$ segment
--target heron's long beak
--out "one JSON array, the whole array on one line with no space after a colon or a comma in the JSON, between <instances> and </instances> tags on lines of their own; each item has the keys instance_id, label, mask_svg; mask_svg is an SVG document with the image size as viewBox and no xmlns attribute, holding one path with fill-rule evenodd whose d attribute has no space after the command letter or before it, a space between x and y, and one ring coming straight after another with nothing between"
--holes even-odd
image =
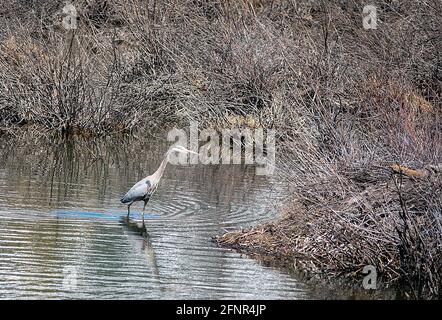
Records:
<instances>
[{"instance_id":1,"label":"heron's long beak","mask_svg":"<svg viewBox=\"0 0 442 320\"><path fill-rule=\"evenodd\" d=\"M199 153L189 150L186 151L189 153L198 155Z\"/></svg>"}]
</instances>

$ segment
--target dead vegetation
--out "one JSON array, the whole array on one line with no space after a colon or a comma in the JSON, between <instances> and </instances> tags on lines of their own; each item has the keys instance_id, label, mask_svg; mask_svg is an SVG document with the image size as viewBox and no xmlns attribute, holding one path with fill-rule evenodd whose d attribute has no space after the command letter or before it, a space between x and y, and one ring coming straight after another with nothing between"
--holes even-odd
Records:
<instances>
[{"instance_id":1,"label":"dead vegetation","mask_svg":"<svg viewBox=\"0 0 442 320\"><path fill-rule=\"evenodd\" d=\"M292 263L313 274L351 276L350 280L357 282L363 278L362 272L365 265L374 265L385 286L401 283L407 287L406 295L413 298L436 297L440 296L441 266L441 239L442 171L431 173L431 179L427 176L416 179L413 171L404 171L412 175L399 174L388 168L368 167L363 170L359 168L352 172L341 172L336 181L326 181L322 184L311 186L307 193L295 199L292 204L288 205L285 213L280 220L248 229L226 233L215 238L219 243L242 250L277 256Z\"/></svg>"},{"instance_id":2,"label":"dead vegetation","mask_svg":"<svg viewBox=\"0 0 442 320\"><path fill-rule=\"evenodd\" d=\"M94 135L106 135L118 132L129 132L146 128L150 130L190 119L197 119L207 125L223 125L229 115L251 115L270 126L277 114L272 107L272 90L277 90L283 75L283 56L274 57L275 48L269 44L276 36L272 20L265 21L266 26L259 23L256 10L269 10L268 6L255 1L233 2L201 1L153 1L123 0L112 2L102 0L72 1L76 16L68 20L73 9L64 7L66 3L41 0L32 4L13 1L4 6L0 15L0 22L7 27L0 32L0 127L4 131L16 131L23 128L35 128L35 133L53 131L66 133L87 132ZM75 29L66 28L66 23L75 23ZM252 60L243 60L247 55Z\"/></svg>"},{"instance_id":3,"label":"dead vegetation","mask_svg":"<svg viewBox=\"0 0 442 320\"><path fill-rule=\"evenodd\" d=\"M76 30L67 30L62 26L64 2L41 0L32 2L11 1L0 8L0 21L4 27L0 32L0 130L16 134L27 127L26 134L54 132L85 132L89 135L105 135L119 132L150 131L191 119L200 121L200 127L260 126L277 129L279 174L291 188L295 200L282 220L244 232L229 233L219 238L221 242L283 255L301 256L310 270L352 274L360 272L364 265L373 264L387 281L406 281L412 298L441 296L441 200L440 177L437 173L442 157L441 95L442 91L442 2L435 0L377 1L379 24L377 30L365 30L362 26L363 3L356 1L286 1L282 0L202 1L80 0L72 2L78 13Z\"/></svg>"}]
</instances>

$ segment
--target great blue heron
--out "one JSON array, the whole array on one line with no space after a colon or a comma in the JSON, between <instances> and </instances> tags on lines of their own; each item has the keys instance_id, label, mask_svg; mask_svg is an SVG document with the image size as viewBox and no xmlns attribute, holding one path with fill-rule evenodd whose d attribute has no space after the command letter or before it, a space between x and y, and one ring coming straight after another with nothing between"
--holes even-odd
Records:
<instances>
[{"instance_id":1,"label":"great blue heron","mask_svg":"<svg viewBox=\"0 0 442 320\"><path fill-rule=\"evenodd\" d=\"M144 203L142 215L143 226L144 224L144 214L146 205L150 198L156 190L156 189L163 174L167 164L169 160L170 155L174 152L186 153L199 154L183 147L178 145L170 148L165 155L165 157L157 170L151 175L141 180L134 185L125 195L121 200L122 203L128 204L128 210L127 219L129 219L130 213L130 207L134 202L139 201L143 201Z\"/></svg>"}]
</instances>

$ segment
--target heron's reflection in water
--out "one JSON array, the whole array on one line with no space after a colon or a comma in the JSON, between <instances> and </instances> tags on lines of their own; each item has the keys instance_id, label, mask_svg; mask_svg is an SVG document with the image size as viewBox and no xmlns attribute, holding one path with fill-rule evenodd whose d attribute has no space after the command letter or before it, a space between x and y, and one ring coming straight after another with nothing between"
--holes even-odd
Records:
<instances>
[{"instance_id":1,"label":"heron's reflection in water","mask_svg":"<svg viewBox=\"0 0 442 320\"><path fill-rule=\"evenodd\" d=\"M119 222L123 228L123 232L128 239L128 243L130 243L132 247L136 254L146 257L147 266L152 269L153 273L160 283L160 275L154 248L153 248L151 239L145 227L142 222L140 222L122 217Z\"/></svg>"}]
</instances>

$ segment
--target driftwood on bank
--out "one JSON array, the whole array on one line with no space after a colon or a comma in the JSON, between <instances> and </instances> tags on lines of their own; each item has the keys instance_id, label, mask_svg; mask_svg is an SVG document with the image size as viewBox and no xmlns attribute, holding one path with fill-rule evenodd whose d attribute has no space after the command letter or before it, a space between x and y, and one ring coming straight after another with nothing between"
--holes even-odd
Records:
<instances>
[{"instance_id":1,"label":"driftwood on bank","mask_svg":"<svg viewBox=\"0 0 442 320\"><path fill-rule=\"evenodd\" d=\"M438 175L442 172L442 164L434 165L428 165L426 166L422 169L414 169L410 168L397 164L393 164L389 166L393 171L393 172L405 175L406 176L414 178L423 178Z\"/></svg>"}]
</instances>

